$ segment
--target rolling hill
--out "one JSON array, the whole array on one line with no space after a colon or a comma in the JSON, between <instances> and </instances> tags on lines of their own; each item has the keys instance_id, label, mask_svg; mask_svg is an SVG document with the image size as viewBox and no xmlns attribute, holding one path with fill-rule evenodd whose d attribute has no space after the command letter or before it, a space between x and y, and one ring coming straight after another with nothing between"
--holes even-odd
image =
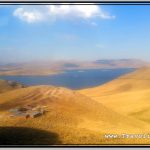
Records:
<instances>
[{"instance_id":1,"label":"rolling hill","mask_svg":"<svg viewBox=\"0 0 150 150\"><path fill-rule=\"evenodd\" d=\"M137 71L122 76L116 79L101 86L96 87L82 90L79 92L95 100L100 103L102 103L106 106L119 113L119 114L123 114L127 116L130 116L145 122L149 124L150 122L149 115L150 117L150 101L149 103L150 97L150 75L149 77L150 72L150 68L143 68L136 70Z\"/></svg>"},{"instance_id":2,"label":"rolling hill","mask_svg":"<svg viewBox=\"0 0 150 150\"><path fill-rule=\"evenodd\" d=\"M3 139L0 144L9 143L18 144L58 144L108 144L123 143L121 144L130 143L145 143L149 141L144 140L132 139L110 139L104 138L104 135L110 133L110 134L133 133L146 133L147 130L149 130L149 126L145 123L131 117L127 117L116 112L104 106L104 105L81 94L79 92L68 89L62 87L46 86L34 86L18 89L4 93L0 94L0 132L3 137L4 134L5 143ZM47 110L46 114L36 118L31 118L27 119L23 117L10 117L9 110L18 106L23 106L26 105L33 105L38 106L42 105L47 106ZM30 131L33 138L29 143L29 139L26 137L30 135ZM13 137L14 135L18 136L15 141ZM34 135L37 131L37 139ZM42 137L43 141L39 139Z\"/></svg>"},{"instance_id":3,"label":"rolling hill","mask_svg":"<svg viewBox=\"0 0 150 150\"><path fill-rule=\"evenodd\" d=\"M22 88L25 87L25 86L21 84L14 81L12 81L0 80L0 93L1 93L9 91L16 89Z\"/></svg>"}]
</instances>

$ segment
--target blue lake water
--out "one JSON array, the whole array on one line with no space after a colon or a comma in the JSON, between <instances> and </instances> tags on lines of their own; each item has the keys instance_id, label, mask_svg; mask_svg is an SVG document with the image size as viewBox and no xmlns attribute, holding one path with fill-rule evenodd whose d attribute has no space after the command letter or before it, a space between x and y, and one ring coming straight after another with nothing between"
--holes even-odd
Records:
<instances>
[{"instance_id":1,"label":"blue lake water","mask_svg":"<svg viewBox=\"0 0 150 150\"><path fill-rule=\"evenodd\" d=\"M0 76L0 79L2 79L16 81L25 85L51 85L67 87L73 89L79 89L97 86L103 84L116 78L124 74L134 71L136 69L130 68L123 68L121 69L97 69L79 70L73 70L67 71L64 73L59 74L55 75L45 76Z\"/></svg>"}]
</instances>

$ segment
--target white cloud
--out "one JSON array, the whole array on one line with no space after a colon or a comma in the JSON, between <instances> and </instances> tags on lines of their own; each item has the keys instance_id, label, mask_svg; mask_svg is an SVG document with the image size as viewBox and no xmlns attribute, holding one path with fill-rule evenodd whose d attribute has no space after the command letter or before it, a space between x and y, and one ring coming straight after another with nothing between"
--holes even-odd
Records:
<instances>
[{"instance_id":1,"label":"white cloud","mask_svg":"<svg viewBox=\"0 0 150 150\"><path fill-rule=\"evenodd\" d=\"M114 19L115 17L103 11L100 6L96 5L48 5L46 6L38 7L34 6L22 7L17 8L14 12L13 15L24 21L25 21L28 23L32 23L41 21L45 19L50 20L56 20L61 18L70 19L75 18L88 19L97 18L95 17L102 19ZM30 8L30 9L27 8L31 7Z\"/></svg>"},{"instance_id":2,"label":"white cloud","mask_svg":"<svg viewBox=\"0 0 150 150\"><path fill-rule=\"evenodd\" d=\"M61 6L53 5L49 5L51 6L47 6L49 11L50 16L51 15L55 15L57 17L72 17L72 16L74 17L89 18L100 15L99 12L99 7L95 5L59 5Z\"/></svg>"},{"instance_id":3,"label":"white cloud","mask_svg":"<svg viewBox=\"0 0 150 150\"><path fill-rule=\"evenodd\" d=\"M42 21L43 19L44 18L42 13L37 10L29 11L28 11L23 8L18 8L14 11L13 15L24 21L26 21L28 23L32 23Z\"/></svg>"}]
</instances>

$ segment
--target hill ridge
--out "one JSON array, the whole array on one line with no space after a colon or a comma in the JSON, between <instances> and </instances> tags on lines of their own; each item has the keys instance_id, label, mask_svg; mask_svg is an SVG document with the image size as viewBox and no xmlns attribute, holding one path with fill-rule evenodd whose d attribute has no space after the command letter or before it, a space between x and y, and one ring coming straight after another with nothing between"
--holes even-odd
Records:
<instances>
[{"instance_id":1,"label":"hill ridge","mask_svg":"<svg viewBox=\"0 0 150 150\"><path fill-rule=\"evenodd\" d=\"M92 88L81 90L79 92L97 101L98 102L102 103L106 106L121 114L125 114L126 116L130 116L145 122L150 123L149 117L150 113L149 109L150 107L149 101L150 93L150 80L146 79L149 78L150 70L150 68L146 67L148 68L142 68L135 71L122 76L105 84L104 85ZM135 79L137 78L141 80L139 80Z\"/></svg>"}]
</instances>

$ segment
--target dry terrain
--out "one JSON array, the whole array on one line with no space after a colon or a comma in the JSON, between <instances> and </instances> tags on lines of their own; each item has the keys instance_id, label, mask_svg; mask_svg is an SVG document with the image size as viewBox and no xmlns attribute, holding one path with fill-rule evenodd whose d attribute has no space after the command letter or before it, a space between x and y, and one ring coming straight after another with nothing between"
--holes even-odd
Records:
<instances>
[{"instance_id":1,"label":"dry terrain","mask_svg":"<svg viewBox=\"0 0 150 150\"><path fill-rule=\"evenodd\" d=\"M150 144L150 139L138 139L106 138L103 136L106 134L121 134L125 133L130 134L146 134L150 132L150 121L149 117L150 113L149 109L150 107L149 99L150 97L149 78L150 68L143 68L114 80L101 86L93 88L77 91L68 89L63 87L47 86L43 85L14 89L0 94L0 137L1 139L0 144L51 144L55 145L66 144ZM46 106L46 113L43 115L36 118L14 117L10 117L10 109L25 105Z\"/></svg>"},{"instance_id":2,"label":"dry terrain","mask_svg":"<svg viewBox=\"0 0 150 150\"><path fill-rule=\"evenodd\" d=\"M12 81L10 81L0 80L0 93L7 92L12 90L21 88L25 87L25 86L19 83Z\"/></svg>"},{"instance_id":3,"label":"dry terrain","mask_svg":"<svg viewBox=\"0 0 150 150\"><path fill-rule=\"evenodd\" d=\"M150 68L142 68L140 69L135 71L135 72L124 75L112 81L101 86L96 87L82 90L79 92L95 100L100 103L104 104L106 106L119 113L119 114L123 114L127 116L132 116L132 117L150 124L150 118L149 120L150 112L150 102L149 104L150 96Z\"/></svg>"}]
</instances>

